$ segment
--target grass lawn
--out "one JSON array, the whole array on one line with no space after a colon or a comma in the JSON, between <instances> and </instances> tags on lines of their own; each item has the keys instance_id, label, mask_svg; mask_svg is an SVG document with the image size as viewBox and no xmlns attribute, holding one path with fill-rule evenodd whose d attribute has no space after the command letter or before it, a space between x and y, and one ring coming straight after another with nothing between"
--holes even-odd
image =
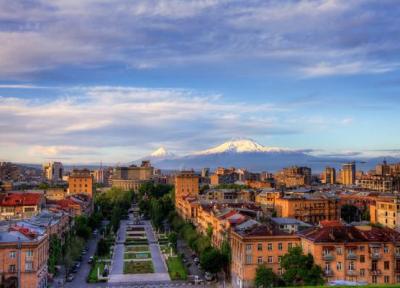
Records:
<instances>
[{"instance_id":1,"label":"grass lawn","mask_svg":"<svg viewBox=\"0 0 400 288\"><path fill-rule=\"evenodd\" d=\"M150 273L154 273L154 269L153 266L152 261L145 261L135 262L131 261L133 262L125 262L124 264L124 268L123 273L126 274L139 274Z\"/></svg>"},{"instance_id":2,"label":"grass lawn","mask_svg":"<svg viewBox=\"0 0 400 288\"><path fill-rule=\"evenodd\" d=\"M91 269L87 278L87 282L90 283L105 282L105 280L99 280L97 276L98 270L99 267L100 269L100 274L101 276L104 271L105 265L107 263L101 262L97 262L93 265L92 265Z\"/></svg>"},{"instance_id":3,"label":"grass lawn","mask_svg":"<svg viewBox=\"0 0 400 288\"><path fill-rule=\"evenodd\" d=\"M124 255L124 259L144 259L151 258L151 254L150 252L146 253L148 252L143 253L141 252L139 253L125 253Z\"/></svg>"},{"instance_id":4,"label":"grass lawn","mask_svg":"<svg viewBox=\"0 0 400 288\"><path fill-rule=\"evenodd\" d=\"M136 252L140 251L141 252L145 251L149 251L149 246L147 245L136 245L134 246L126 246L125 249L126 252Z\"/></svg>"},{"instance_id":5,"label":"grass lawn","mask_svg":"<svg viewBox=\"0 0 400 288\"><path fill-rule=\"evenodd\" d=\"M169 257L167 261L168 270L171 278L173 280L186 280L187 278L187 273L186 268L183 263L180 257Z\"/></svg>"}]
</instances>

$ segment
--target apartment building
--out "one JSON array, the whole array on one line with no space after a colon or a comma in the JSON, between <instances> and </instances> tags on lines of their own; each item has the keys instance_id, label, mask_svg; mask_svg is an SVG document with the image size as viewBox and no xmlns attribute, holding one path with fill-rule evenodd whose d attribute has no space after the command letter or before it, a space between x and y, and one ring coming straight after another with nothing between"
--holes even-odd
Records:
<instances>
[{"instance_id":1,"label":"apartment building","mask_svg":"<svg viewBox=\"0 0 400 288\"><path fill-rule=\"evenodd\" d=\"M290 218L294 218L302 221L307 223L316 224L323 220L336 220L340 219L340 208L338 200L336 197L321 196L305 195L303 196L293 195L291 196L286 196L275 199L275 209L278 217Z\"/></svg>"},{"instance_id":2,"label":"apartment building","mask_svg":"<svg viewBox=\"0 0 400 288\"><path fill-rule=\"evenodd\" d=\"M135 190L139 189L140 185L146 182L151 181L154 175L154 167L152 167L149 161L142 161L141 166L132 165L128 167L118 167L114 168L112 177L111 181L112 183L112 187L120 188L126 190Z\"/></svg>"},{"instance_id":3,"label":"apartment building","mask_svg":"<svg viewBox=\"0 0 400 288\"><path fill-rule=\"evenodd\" d=\"M383 199L377 198L375 205L370 205L370 219L371 223L376 223L392 229L398 229L400 226L400 199L396 197L397 198L391 198Z\"/></svg>"},{"instance_id":4,"label":"apartment building","mask_svg":"<svg viewBox=\"0 0 400 288\"><path fill-rule=\"evenodd\" d=\"M327 281L338 280L342 280L375 284L392 284L400 282L400 234L392 229L367 226L356 227L343 225L340 221L322 221L320 226L298 232L304 253L312 253L315 263L322 268Z\"/></svg>"},{"instance_id":5,"label":"apartment building","mask_svg":"<svg viewBox=\"0 0 400 288\"><path fill-rule=\"evenodd\" d=\"M305 167L292 166L292 167L285 168L277 173L276 172L275 179L276 184L277 188L282 186L287 188L298 187L308 185L312 184L311 183L311 168Z\"/></svg>"},{"instance_id":6,"label":"apartment building","mask_svg":"<svg viewBox=\"0 0 400 288\"><path fill-rule=\"evenodd\" d=\"M29 218L39 213L44 205L45 201L43 195L39 193L22 193L17 192L11 193L0 194L0 220L17 219Z\"/></svg>"},{"instance_id":7,"label":"apartment building","mask_svg":"<svg viewBox=\"0 0 400 288\"><path fill-rule=\"evenodd\" d=\"M382 192L391 192L400 191L400 176L393 176L385 174L386 175L364 175L356 179L356 185L362 188ZM380 168L383 169L385 168Z\"/></svg>"},{"instance_id":8,"label":"apartment building","mask_svg":"<svg viewBox=\"0 0 400 288\"><path fill-rule=\"evenodd\" d=\"M322 175L322 183L327 184L336 184L336 172L335 168L331 167L326 167Z\"/></svg>"},{"instance_id":9,"label":"apartment building","mask_svg":"<svg viewBox=\"0 0 400 288\"><path fill-rule=\"evenodd\" d=\"M63 180L63 174L64 170L63 166L61 162L48 162L50 163L45 163L43 166L43 175L46 180L53 182L58 182Z\"/></svg>"},{"instance_id":10,"label":"apartment building","mask_svg":"<svg viewBox=\"0 0 400 288\"><path fill-rule=\"evenodd\" d=\"M254 222L249 222L236 226L230 233L230 241L232 257L231 267L232 287L245 288L250 287L254 287L254 282L257 266L263 263L267 268L271 268L278 275L283 272L280 263L281 257L287 253L290 248L300 244L300 239L297 235L284 232L271 225L260 225Z\"/></svg>"},{"instance_id":11,"label":"apartment building","mask_svg":"<svg viewBox=\"0 0 400 288\"><path fill-rule=\"evenodd\" d=\"M87 169L74 169L71 173L68 178L68 194L72 195L75 194L85 194L91 197L93 197L93 178L89 170Z\"/></svg>"},{"instance_id":12,"label":"apartment building","mask_svg":"<svg viewBox=\"0 0 400 288\"><path fill-rule=\"evenodd\" d=\"M44 231L39 229L33 230L25 227L17 226L12 226L9 231L0 231L0 279L2 287L41 288L47 287L47 278L48 274L47 269L48 252L49 248L48 237Z\"/></svg>"},{"instance_id":13,"label":"apartment building","mask_svg":"<svg viewBox=\"0 0 400 288\"><path fill-rule=\"evenodd\" d=\"M346 163L342 165L342 169L340 172L341 185L353 185L355 184L356 176L356 166L355 162L349 162L351 163Z\"/></svg>"}]
</instances>

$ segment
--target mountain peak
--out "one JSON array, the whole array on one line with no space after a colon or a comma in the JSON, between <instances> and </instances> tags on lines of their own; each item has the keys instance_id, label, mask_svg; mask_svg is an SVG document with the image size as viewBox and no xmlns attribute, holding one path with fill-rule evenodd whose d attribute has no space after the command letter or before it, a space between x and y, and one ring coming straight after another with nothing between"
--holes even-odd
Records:
<instances>
[{"instance_id":1,"label":"mountain peak","mask_svg":"<svg viewBox=\"0 0 400 288\"><path fill-rule=\"evenodd\" d=\"M157 149L150 154L151 157L163 157L168 156L173 154L169 152L163 147L161 147Z\"/></svg>"},{"instance_id":2,"label":"mountain peak","mask_svg":"<svg viewBox=\"0 0 400 288\"><path fill-rule=\"evenodd\" d=\"M216 154L220 153L233 152L239 153L260 152L278 152L289 151L286 149L275 147L267 147L262 145L251 139L245 138L236 138L214 147L213 148L193 153L199 155Z\"/></svg>"}]
</instances>

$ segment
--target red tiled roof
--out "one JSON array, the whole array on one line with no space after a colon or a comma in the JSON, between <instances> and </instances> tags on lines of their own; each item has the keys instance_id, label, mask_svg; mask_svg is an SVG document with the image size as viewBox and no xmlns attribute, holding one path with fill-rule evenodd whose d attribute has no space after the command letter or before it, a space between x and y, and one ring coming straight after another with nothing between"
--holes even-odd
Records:
<instances>
[{"instance_id":1,"label":"red tiled roof","mask_svg":"<svg viewBox=\"0 0 400 288\"><path fill-rule=\"evenodd\" d=\"M33 231L26 227L23 227L16 225L10 227L10 231L17 231L30 238L35 238L37 235L38 234L34 231Z\"/></svg>"},{"instance_id":2,"label":"red tiled roof","mask_svg":"<svg viewBox=\"0 0 400 288\"><path fill-rule=\"evenodd\" d=\"M0 206L28 206L39 205L42 198L42 195L38 193L8 193L10 194L5 194L0 196Z\"/></svg>"},{"instance_id":3,"label":"red tiled roof","mask_svg":"<svg viewBox=\"0 0 400 288\"><path fill-rule=\"evenodd\" d=\"M345 243L364 242L383 242L400 241L400 234L394 230L388 228L372 227L368 230L357 229L356 227L350 226L343 226L335 226L315 227L311 228L298 232L298 235L314 242L327 243L340 243L347 242Z\"/></svg>"}]
</instances>

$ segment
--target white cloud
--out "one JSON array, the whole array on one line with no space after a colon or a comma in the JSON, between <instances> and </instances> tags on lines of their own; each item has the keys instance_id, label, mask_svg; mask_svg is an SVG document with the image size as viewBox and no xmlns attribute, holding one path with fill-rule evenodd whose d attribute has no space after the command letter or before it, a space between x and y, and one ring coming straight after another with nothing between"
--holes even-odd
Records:
<instances>
[{"instance_id":1,"label":"white cloud","mask_svg":"<svg viewBox=\"0 0 400 288\"><path fill-rule=\"evenodd\" d=\"M274 115L283 111L289 111L271 104L250 104L224 101L221 95L201 94L191 90L173 89L152 89L129 87L83 87L62 90L70 96L47 100L0 97L0 134L8 136L0 138L0 147L11 145L29 147L28 158L37 159L52 157L68 157L75 161L87 157L91 159L98 156L94 151L100 151L102 155L121 161L124 153L135 154L138 158L141 152L151 147L166 143L170 146L174 146L175 150L188 151L201 144L196 138L206 139L210 138L223 140L240 135L250 136L294 133L293 128L286 125ZM7 150L0 152L0 157L7 157Z\"/></svg>"},{"instance_id":2,"label":"white cloud","mask_svg":"<svg viewBox=\"0 0 400 288\"><path fill-rule=\"evenodd\" d=\"M93 67L111 64L138 69L153 69L172 66L227 62L245 62L249 60L265 61L264 69L268 70L280 63L288 71L303 72L312 77L340 74L350 75L361 73L382 73L398 69L398 65L390 65L398 56L398 17L391 17L391 13L396 14L399 5L390 1L377 5L370 1L343 1L337 0L321 1L281 1L171 0L143 0L77 1L73 0L43 1L0 1L0 44L0 75L4 78L12 79L66 66Z\"/></svg>"}]
</instances>

